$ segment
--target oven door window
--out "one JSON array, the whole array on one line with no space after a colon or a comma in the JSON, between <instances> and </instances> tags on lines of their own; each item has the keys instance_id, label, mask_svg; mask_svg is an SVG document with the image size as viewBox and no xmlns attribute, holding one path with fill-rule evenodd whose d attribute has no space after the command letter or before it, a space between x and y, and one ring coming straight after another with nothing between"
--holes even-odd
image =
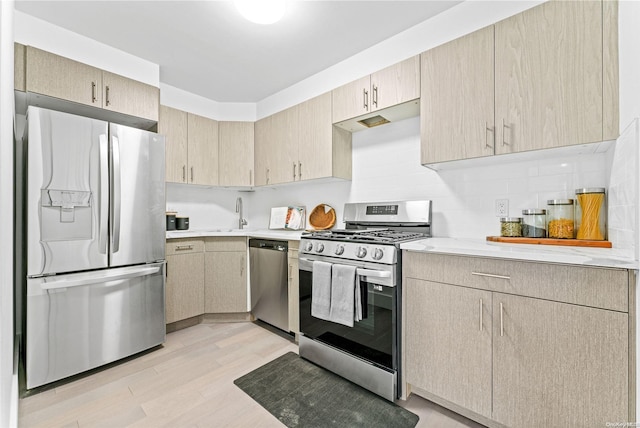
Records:
<instances>
[{"instance_id":1,"label":"oven door window","mask_svg":"<svg viewBox=\"0 0 640 428\"><path fill-rule=\"evenodd\" d=\"M312 275L310 271L300 270L300 331L307 337L324 343L362 358L382 367L395 370L397 365L395 361L396 325L396 310L397 300L395 287L384 287L379 285L361 281L363 312L363 319L350 327L316 318L311 315Z\"/></svg>"}]
</instances>

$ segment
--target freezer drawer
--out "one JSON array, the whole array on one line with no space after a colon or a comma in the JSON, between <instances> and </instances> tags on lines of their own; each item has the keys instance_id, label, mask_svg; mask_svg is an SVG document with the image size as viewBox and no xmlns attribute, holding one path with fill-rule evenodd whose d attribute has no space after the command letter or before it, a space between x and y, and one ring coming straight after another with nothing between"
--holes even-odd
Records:
<instances>
[{"instance_id":1,"label":"freezer drawer","mask_svg":"<svg viewBox=\"0 0 640 428\"><path fill-rule=\"evenodd\" d=\"M153 264L27 280L26 317L26 381L28 389L36 387L101 366L163 343L165 339L164 297L165 277L165 266L163 262Z\"/></svg>"}]
</instances>

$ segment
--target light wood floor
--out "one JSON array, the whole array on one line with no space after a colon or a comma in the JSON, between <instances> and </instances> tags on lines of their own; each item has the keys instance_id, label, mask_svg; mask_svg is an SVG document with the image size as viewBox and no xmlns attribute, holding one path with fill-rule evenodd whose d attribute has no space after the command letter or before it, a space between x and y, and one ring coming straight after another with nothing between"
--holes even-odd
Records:
<instances>
[{"instance_id":1,"label":"light wood floor","mask_svg":"<svg viewBox=\"0 0 640 428\"><path fill-rule=\"evenodd\" d=\"M138 357L65 384L27 397L20 400L19 427L207 427L283 427L279 421L233 384L233 380L290 351L298 352L296 344L253 323L227 323L201 324L169 334L163 347ZM397 402L420 416L418 427L456 428L481 426L452 413L416 396L411 396L409 400Z\"/></svg>"}]
</instances>

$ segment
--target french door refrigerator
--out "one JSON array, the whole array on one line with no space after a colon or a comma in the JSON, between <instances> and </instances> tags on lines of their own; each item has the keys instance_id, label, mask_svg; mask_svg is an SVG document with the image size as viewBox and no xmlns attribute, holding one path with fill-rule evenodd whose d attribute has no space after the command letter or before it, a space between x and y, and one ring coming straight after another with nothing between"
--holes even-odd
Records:
<instances>
[{"instance_id":1,"label":"french door refrigerator","mask_svg":"<svg viewBox=\"0 0 640 428\"><path fill-rule=\"evenodd\" d=\"M30 389L77 374L161 344L165 339L164 291L165 283L165 166L164 136L112 123L31 106L28 110L23 143L25 235L26 248L25 349L26 387Z\"/></svg>"}]
</instances>

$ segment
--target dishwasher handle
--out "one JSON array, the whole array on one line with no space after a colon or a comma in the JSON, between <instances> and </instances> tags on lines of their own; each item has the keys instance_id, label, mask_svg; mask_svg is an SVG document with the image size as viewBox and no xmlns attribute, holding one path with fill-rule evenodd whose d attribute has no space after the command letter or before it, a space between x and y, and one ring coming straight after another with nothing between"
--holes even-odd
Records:
<instances>
[{"instance_id":1,"label":"dishwasher handle","mask_svg":"<svg viewBox=\"0 0 640 428\"><path fill-rule=\"evenodd\" d=\"M283 252L288 252L288 241L279 241L259 239L249 239L249 248L255 248L267 250L271 250Z\"/></svg>"}]
</instances>

